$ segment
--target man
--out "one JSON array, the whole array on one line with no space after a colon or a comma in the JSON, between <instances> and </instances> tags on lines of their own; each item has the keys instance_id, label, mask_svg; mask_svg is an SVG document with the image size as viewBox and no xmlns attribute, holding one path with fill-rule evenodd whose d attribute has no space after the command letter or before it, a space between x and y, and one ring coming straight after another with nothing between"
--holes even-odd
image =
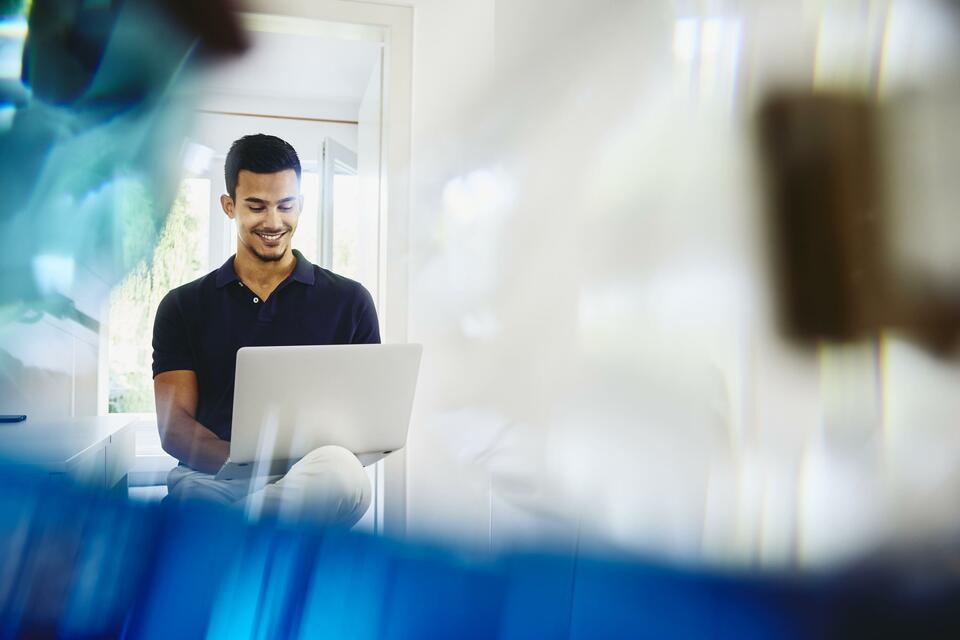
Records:
<instances>
[{"instance_id":1,"label":"man","mask_svg":"<svg viewBox=\"0 0 960 640\"><path fill-rule=\"evenodd\" d=\"M248 495L249 482L216 480L214 476L228 457L232 417L236 353L243 346L380 343L377 315L370 295L360 284L312 264L290 246L304 202L300 190L301 167L294 148L277 137L261 134L245 136L232 144L225 162L226 193L220 197L224 213L237 224L237 252L217 270L169 292L158 307L153 338L153 370L158 422L163 449L181 462L168 476L169 495L174 499L201 497L225 503L248 504L270 512L352 526L370 506L370 485L362 466L353 454L339 446L320 447L296 463L283 478L270 477L267 485Z\"/></svg>"}]
</instances>

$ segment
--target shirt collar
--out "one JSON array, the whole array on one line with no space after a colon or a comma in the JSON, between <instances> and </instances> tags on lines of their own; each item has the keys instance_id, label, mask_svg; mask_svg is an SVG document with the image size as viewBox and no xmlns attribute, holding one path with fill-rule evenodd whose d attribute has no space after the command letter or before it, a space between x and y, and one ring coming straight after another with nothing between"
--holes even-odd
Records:
<instances>
[{"instance_id":1,"label":"shirt collar","mask_svg":"<svg viewBox=\"0 0 960 640\"><path fill-rule=\"evenodd\" d=\"M216 287L221 288L231 283L239 280L234 267L234 260L235 256L231 256L217 271L216 276Z\"/></svg>"},{"instance_id":2,"label":"shirt collar","mask_svg":"<svg viewBox=\"0 0 960 640\"><path fill-rule=\"evenodd\" d=\"M293 280L306 284L311 286L315 284L315 272L314 265L309 261L297 250L293 248L293 252L297 260L292 276Z\"/></svg>"},{"instance_id":3,"label":"shirt collar","mask_svg":"<svg viewBox=\"0 0 960 640\"><path fill-rule=\"evenodd\" d=\"M296 258L296 265L290 277L294 280L311 286L315 284L315 272L313 266L298 250L294 249L293 252ZM216 272L216 287L221 288L239 280L234 267L234 262L235 256L231 256Z\"/></svg>"}]
</instances>

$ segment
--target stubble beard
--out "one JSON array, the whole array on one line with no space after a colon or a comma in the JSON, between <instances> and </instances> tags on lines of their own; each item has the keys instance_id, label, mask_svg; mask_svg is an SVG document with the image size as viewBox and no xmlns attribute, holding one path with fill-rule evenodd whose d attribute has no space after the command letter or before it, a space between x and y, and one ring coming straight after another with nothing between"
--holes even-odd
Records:
<instances>
[{"instance_id":1,"label":"stubble beard","mask_svg":"<svg viewBox=\"0 0 960 640\"><path fill-rule=\"evenodd\" d=\"M288 247L285 247L282 253L278 255L264 255L259 252L251 247L251 250L254 256L263 262L276 262L282 260L286 255L288 251Z\"/></svg>"},{"instance_id":2,"label":"stubble beard","mask_svg":"<svg viewBox=\"0 0 960 640\"><path fill-rule=\"evenodd\" d=\"M250 252L259 260L266 263L277 262L284 259L290 249L289 238L288 241L282 252L277 255L264 255L258 251L253 242L243 242L243 245L247 247ZM251 235L257 235L251 233Z\"/></svg>"}]
</instances>

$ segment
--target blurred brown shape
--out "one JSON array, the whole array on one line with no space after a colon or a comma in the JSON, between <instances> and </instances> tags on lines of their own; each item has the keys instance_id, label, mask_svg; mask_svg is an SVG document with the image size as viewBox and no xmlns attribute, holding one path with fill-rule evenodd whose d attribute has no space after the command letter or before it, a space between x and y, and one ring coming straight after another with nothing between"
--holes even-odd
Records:
<instances>
[{"instance_id":1,"label":"blurred brown shape","mask_svg":"<svg viewBox=\"0 0 960 640\"><path fill-rule=\"evenodd\" d=\"M767 188L768 231L774 267L778 315L782 328L790 338L809 344L816 340L849 341L871 336L888 327L904 328L926 346L938 352L953 348L960 326L960 306L912 286L908 292L896 275L891 257L884 192L878 105L865 95L783 93L771 94L760 108L758 127Z\"/></svg>"},{"instance_id":2,"label":"blurred brown shape","mask_svg":"<svg viewBox=\"0 0 960 640\"><path fill-rule=\"evenodd\" d=\"M206 0L199 2L188 0L163 0L162 4L185 31L197 37L205 54L217 56L227 56L242 53L248 48L248 41L238 17L238 8L233 0Z\"/></svg>"},{"instance_id":3,"label":"blurred brown shape","mask_svg":"<svg viewBox=\"0 0 960 640\"><path fill-rule=\"evenodd\" d=\"M800 339L852 340L876 330L883 322L888 279L884 273L882 207L879 191L874 107L863 98L838 95L780 94L769 97L760 111L761 148L767 172L771 244L777 273L776 282L780 319L788 335Z\"/></svg>"}]
</instances>

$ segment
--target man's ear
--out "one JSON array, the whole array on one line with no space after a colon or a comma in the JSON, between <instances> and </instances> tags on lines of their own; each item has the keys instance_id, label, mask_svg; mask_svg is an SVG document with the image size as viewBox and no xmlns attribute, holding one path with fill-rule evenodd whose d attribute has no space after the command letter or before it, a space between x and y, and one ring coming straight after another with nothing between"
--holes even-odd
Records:
<instances>
[{"instance_id":1,"label":"man's ear","mask_svg":"<svg viewBox=\"0 0 960 640\"><path fill-rule=\"evenodd\" d=\"M222 208L224 212L230 219L234 219L235 215L234 206L234 201L230 196L226 194L222 194L220 197L220 201Z\"/></svg>"}]
</instances>

